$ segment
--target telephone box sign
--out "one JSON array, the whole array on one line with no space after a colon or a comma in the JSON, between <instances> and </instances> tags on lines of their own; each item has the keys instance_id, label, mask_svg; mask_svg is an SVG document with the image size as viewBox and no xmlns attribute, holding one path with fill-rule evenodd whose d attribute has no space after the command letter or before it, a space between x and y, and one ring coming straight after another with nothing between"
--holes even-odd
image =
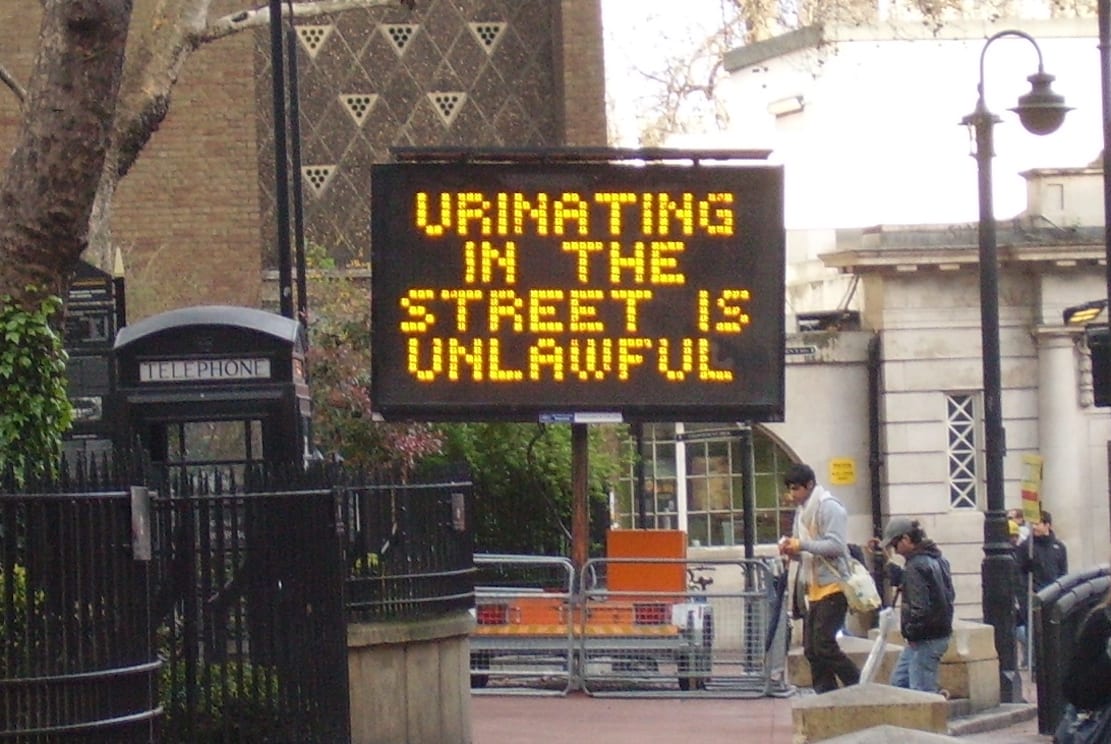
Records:
<instances>
[{"instance_id":1,"label":"telephone box sign","mask_svg":"<svg viewBox=\"0 0 1111 744\"><path fill-rule=\"evenodd\" d=\"M267 379L271 377L270 362L269 358L225 358L221 359L171 359L139 362L139 383L230 380L257 379Z\"/></svg>"},{"instance_id":2,"label":"telephone box sign","mask_svg":"<svg viewBox=\"0 0 1111 744\"><path fill-rule=\"evenodd\" d=\"M782 168L764 165L690 165L590 163L422 163L375 165L372 177L372 396L376 410L387 418L536 420L538 415L582 411L616 412L628 420L776 420L782 418L784 354L784 245Z\"/></svg>"}]
</instances>

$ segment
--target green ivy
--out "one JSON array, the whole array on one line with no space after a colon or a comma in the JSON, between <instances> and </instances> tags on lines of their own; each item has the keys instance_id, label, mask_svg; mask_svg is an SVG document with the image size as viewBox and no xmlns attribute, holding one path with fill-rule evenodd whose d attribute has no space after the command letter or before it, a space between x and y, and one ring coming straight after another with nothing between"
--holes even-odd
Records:
<instances>
[{"instance_id":1,"label":"green ivy","mask_svg":"<svg viewBox=\"0 0 1111 744\"><path fill-rule=\"evenodd\" d=\"M67 356L60 336L51 325L51 320L60 315L61 299L48 296L37 309L27 310L18 305L9 294L0 298L0 476L6 473L13 475L17 486L22 486L30 479L48 479L57 475L62 435L72 424L73 410L68 398L65 371Z\"/></svg>"}]
</instances>

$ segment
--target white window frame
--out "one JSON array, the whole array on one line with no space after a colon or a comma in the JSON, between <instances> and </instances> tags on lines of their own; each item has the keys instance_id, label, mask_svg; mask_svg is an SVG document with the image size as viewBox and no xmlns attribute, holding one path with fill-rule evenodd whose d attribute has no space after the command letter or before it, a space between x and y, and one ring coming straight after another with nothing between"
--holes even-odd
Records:
<instances>
[{"instance_id":1,"label":"white window frame","mask_svg":"<svg viewBox=\"0 0 1111 744\"><path fill-rule=\"evenodd\" d=\"M945 392L945 396L946 456L946 482L949 507L956 510L978 509L981 474L979 455L979 445L981 437L980 412L980 394L971 392Z\"/></svg>"}]
</instances>

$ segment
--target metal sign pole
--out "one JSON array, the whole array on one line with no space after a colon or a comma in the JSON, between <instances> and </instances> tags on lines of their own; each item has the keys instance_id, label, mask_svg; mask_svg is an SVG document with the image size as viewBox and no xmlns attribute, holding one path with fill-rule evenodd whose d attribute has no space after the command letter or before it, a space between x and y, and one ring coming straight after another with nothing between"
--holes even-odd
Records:
<instances>
[{"instance_id":1,"label":"metal sign pole","mask_svg":"<svg viewBox=\"0 0 1111 744\"><path fill-rule=\"evenodd\" d=\"M589 544L588 473L589 464L588 451L588 428L586 424L576 423L572 425L572 542L571 559L576 572L580 571L589 558Z\"/></svg>"}]
</instances>

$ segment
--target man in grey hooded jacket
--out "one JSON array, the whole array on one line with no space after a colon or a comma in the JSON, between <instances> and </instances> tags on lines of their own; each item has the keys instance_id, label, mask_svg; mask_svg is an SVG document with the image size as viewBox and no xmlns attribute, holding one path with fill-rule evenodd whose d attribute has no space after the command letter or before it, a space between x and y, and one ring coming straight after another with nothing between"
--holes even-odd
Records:
<instances>
[{"instance_id":1,"label":"man in grey hooded jacket","mask_svg":"<svg viewBox=\"0 0 1111 744\"><path fill-rule=\"evenodd\" d=\"M837 641L837 633L843 625L848 606L840 585L840 577L848 573L847 514L844 506L825 489L816 483L814 471L805 464L795 464L788 469L784 481L797 508L792 536L783 538L779 546L781 554L800 562L797 578L800 591L805 591L806 612L804 620L804 653L811 667L814 691L819 694L838 689L838 679L843 686L857 684L860 676L858 667L841 649Z\"/></svg>"}]
</instances>

